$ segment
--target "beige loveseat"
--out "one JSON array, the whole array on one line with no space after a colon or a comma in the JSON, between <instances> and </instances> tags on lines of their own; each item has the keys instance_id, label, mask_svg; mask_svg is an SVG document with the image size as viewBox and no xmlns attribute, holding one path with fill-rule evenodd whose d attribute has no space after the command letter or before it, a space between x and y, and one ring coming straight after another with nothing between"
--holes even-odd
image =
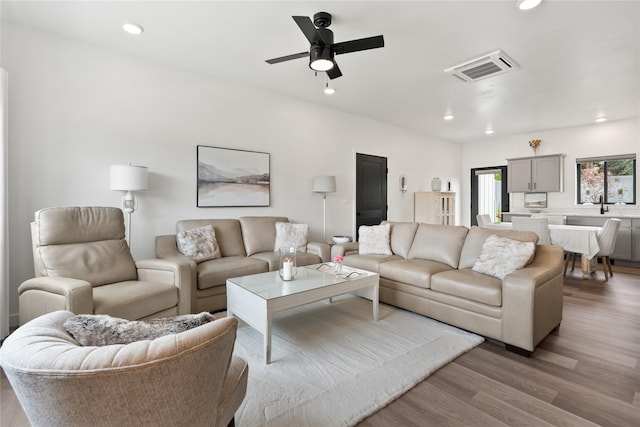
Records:
<instances>
[{"instance_id":1,"label":"beige loveseat","mask_svg":"<svg viewBox=\"0 0 640 427\"><path fill-rule=\"evenodd\" d=\"M277 270L279 266L279 254L274 251L276 239L276 223L280 222L289 223L288 217L253 216L236 219L207 219L179 220L176 225L176 233L212 225L221 254L220 258L197 262L183 255L177 248L176 235L162 235L156 237L156 256L189 266L191 274L191 312L214 311L226 309L226 280L229 278ZM309 242L306 246L306 252L298 252L296 258L298 266L309 265L327 261L330 255L330 246L325 243Z\"/></svg>"},{"instance_id":2,"label":"beige loveseat","mask_svg":"<svg viewBox=\"0 0 640 427\"><path fill-rule=\"evenodd\" d=\"M400 307L505 343L509 350L529 354L546 335L560 324L562 317L563 295L563 249L557 246L537 245L534 258L528 265L505 276L503 280L472 270L485 241L490 235L495 234L515 240L537 242L536 233L508 230L495 230L471 227L391 222L390 243L392 255L359 255L358 242L332 246L332 256L343 255L345 265L377 272L380 276L380 301Z\"/></svg>"}]
</instances>

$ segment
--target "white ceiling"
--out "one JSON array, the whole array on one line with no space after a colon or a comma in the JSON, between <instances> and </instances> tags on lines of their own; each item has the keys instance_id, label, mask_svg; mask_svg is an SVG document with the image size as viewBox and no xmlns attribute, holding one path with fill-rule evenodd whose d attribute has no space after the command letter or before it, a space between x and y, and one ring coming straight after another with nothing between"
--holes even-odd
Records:
<instances>
[{"instance_id":1,"label":"white ceiling","mask_svg":"<svg viewBox=\"0 0 640 427\"><path fill-rule=\"evenodd\" d=\"M217 78L239 82L332 108L369 117L441 139L463 143L483 141L502 136L591 123L599 115L606 115L610 121L640 116L640 1L546 1L528 13L517 10L514 0L490 1L333 1L315 2L281 1L175 1L48 2L1 1L2 18L82 40L86 42ZM330 82L338 92L330 97L321 92L326 82L325 74L315 77L304 58L270 66L264 60L308 50L308 43L290 16L295 15L313 16L318 10L332 13L335 42L384 34L385 48L336 56L344 76ZM522 69L466 85L443 70L497 49L503 49ZM145 29L143 36L126 35L120 27L123 21L139 22ZM450 110L456 119L446 123L442 116ZM487 126L496 130L492 137L483 134Z\"/></svg>"}]
</instances>

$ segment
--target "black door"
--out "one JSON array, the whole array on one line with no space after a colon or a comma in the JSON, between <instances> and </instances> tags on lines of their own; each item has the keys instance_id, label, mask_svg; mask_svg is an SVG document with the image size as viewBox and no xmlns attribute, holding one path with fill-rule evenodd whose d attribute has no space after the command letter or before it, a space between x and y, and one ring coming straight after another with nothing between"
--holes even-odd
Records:
<instances>
[{"instance_id":1,"label":"black door","mask_svg":"<svg viewBox=\"0 0 640 427\"><path fill-rule=\"evenodd\" d=\"M362 225L376 225L387 219L387 158L357 153L356 154L356 240L358 237L358 228Z\"/></svg>"},{"instance_id":2,"label":"black door","mask_svg":"<svg viewBox=\"0 0 640 427\"><path fill-rule=\"evenodd\" d=\"M476 216L479 214L487 214L491 216L493 222L500 222L502 212L509 212L509 195L507 192L507 166L495 166L493 167L475 168L471 170L471 225L477 225L477 220Z\"/></svg>"}]
</instances>

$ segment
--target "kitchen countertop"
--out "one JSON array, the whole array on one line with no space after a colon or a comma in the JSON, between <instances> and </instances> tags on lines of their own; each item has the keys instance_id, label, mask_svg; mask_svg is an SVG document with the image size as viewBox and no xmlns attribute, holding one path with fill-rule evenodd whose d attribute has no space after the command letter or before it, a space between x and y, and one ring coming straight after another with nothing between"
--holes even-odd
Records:
<instances>
[{"instance_id":1,"label":"kitchen countertop","mask_svg":"<svg viewBox=\"0 0 640 427\"><path fill-rule=\"evenodd\" d=\"M524 211L520 211L504 212L501 214L522 215L540 214L557 215L562 215L574 217L613 217L635 219L640 219L640 213L634 212L630 212L626 213L616 212L614 207L614 212L605 212L603 215L597 212L591 213L592 212L587 213L571 212L572 213L562 212L547 212L543 211L539 212ZM611 207L609 204L609 210Z\"/></svg>"}]
</instances>

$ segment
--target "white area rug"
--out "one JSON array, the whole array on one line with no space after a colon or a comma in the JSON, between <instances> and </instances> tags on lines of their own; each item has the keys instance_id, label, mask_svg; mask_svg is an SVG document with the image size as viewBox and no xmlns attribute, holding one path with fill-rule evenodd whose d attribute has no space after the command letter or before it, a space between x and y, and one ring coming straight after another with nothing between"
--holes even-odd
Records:
<instances>
[{"instance_id":1,"label":"white area rug","mask_svg":"<svg viewBox=\"0 0 640 427\"><path fill-rule=\"evenodd\" d=\"M355 424L386 405L441 367L482 342L483 338L422 316L380 304L380 321L372 321L372 306L370 301L355 297L343 297L330 304L322 302L279 313L273 323L272 348L272 363L264 365L263 336L252 328L241 322L238 330L235 352L249 362L248 390L243 403L236 415L236 426L241 427L274 426L347 426Z\"/></svg>"}]
</instances>

